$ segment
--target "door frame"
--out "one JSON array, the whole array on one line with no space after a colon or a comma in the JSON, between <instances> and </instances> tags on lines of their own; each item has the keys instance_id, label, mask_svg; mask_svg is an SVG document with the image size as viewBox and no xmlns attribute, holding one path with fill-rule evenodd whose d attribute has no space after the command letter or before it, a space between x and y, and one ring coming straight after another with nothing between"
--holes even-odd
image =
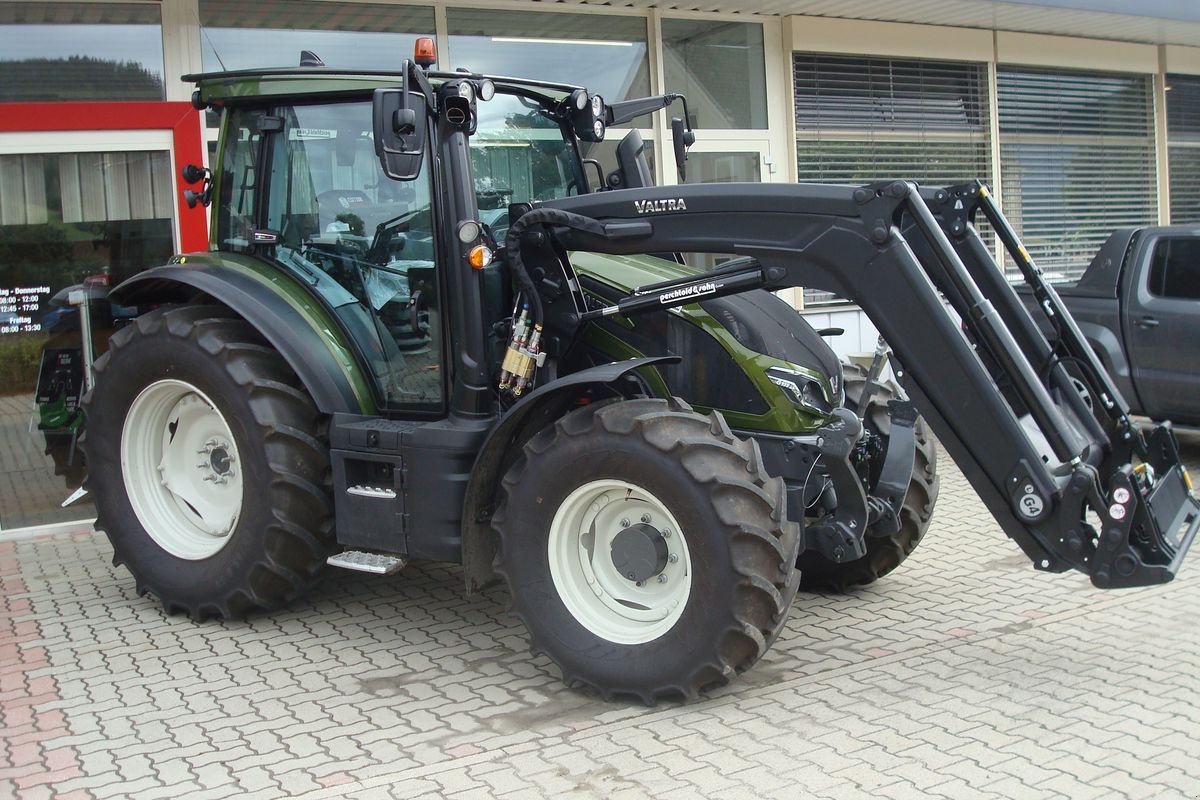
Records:
<instances>
[{"instance_id":1,"label":"door frame","mask_svg":"<svg viewBox=\"0 0 1200 800\"><path fill-rule=\"evenodd\" d=\"M766 139L746 139L697 137L695 144L689 148L689 154L708 153L739 154L750 153L758 155L760 182L778 182L787 180L786 172L772 156L771 142Z\"/></svg>"},{"instance_id":2,"label":"door frame","mask_svg":"<svg viewBox=\"0 0 1200 800\"><path fill-rule=\"evenodd\" d=\"M182 196L180 172L185 164L205 164L199 114L189 102L118 101L114 102L44 102L0 104L0 139L7 139L3 152L22 153L55 152L54 145L61 145L57 151L92 151L97 152L127 150L133 145L141 149L162 149L161 145L142 145L147 131L160 131L169 133L172 165L172 186L176 202L175 226L177 251L182 252L208 250L207 215L204 208L189 208ZM74 133L80 136L44 138L1 136L5 134L31 134Z\"/></svg>"}]
</instances>

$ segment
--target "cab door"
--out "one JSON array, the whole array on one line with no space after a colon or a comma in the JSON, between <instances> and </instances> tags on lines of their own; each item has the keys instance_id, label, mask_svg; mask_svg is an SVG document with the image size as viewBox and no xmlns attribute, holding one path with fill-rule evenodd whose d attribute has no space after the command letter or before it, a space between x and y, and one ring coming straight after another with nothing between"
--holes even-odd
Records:
<instances>
[{"instance_id":1,"label":"cab door","mask_svg":"<svg viewBox=\"0 0 1200 800\"><path fill-rule=\"evenodd\" d=\"M274 108L264 174L262 225L279 239L273 248L273 261L313 287L342 322L375 389L382 412L391 417L434 418L445 414L444 333L430 167L411 181L396 181L384 174L374 149L371 101L308 103Z\"/></svg>"}]
</instances>

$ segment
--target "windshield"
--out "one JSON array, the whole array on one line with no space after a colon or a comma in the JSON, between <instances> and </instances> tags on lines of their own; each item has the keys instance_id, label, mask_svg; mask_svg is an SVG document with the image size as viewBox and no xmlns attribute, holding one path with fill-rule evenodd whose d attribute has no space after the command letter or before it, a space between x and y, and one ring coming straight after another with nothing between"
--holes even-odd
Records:
<instances>
[{"instance_id":1,"label":"windshield","mask_svg":"<svg viewBox=\"0 0 1200 800\"><path fill-rule=\"evenodd\" d=\"M548 200L587 192L576 149L558 124L537 101L511 94L497 93L493 99L478 105L478 130L471 140L471 160L481 220L493 227L507 227L507 208L510 203Z\"/></svg>"}]
</instances>

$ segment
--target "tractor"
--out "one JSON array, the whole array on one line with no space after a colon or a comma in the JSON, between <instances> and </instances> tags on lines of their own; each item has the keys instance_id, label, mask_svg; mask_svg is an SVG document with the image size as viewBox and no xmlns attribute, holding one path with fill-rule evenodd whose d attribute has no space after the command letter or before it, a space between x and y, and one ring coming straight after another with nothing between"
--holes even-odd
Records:
<instances>
[{"instance_id":1,"label":"tractor","mask_svg":"<svg viewBox=\"0 0 1200 800\"><path fill-rule=\"evenodd\" d=\"M1169 425L1142 430L981 183L931 189L903 179L866 186L735 184L654 186L637 129L626 132L610 166L583 155L612 128L686 100L675 94L609 103L579 86L433 70L431 43L419 42L418 57L389 72L349 72L316 66L194 75L193 105L221 111L220 145L213 168L185 168L189 204L211 206L210 249L178 255L113 289L114 302L149 310L113 336L84 402L90 491L118 562L169 612L222 619L278 609L310 589L330 566L390 575L414 560L460 562L468 593L503 578L535 649L550 655L567 683L650 703L665 697L691 698L751 667L780 634L799 587L841 590L873 581L901 565L928 530L939 488L932 427L1004 530L1043 571L1081 570L1105 588L1170 581L1200 525L1200 516ZM870 368L841 364L822 336L773 291L804 286L826 289L860 305L883 334ZM1051 349L975 231L981 212L1012 254L1060 334ZM692 134L683 115L671 128L681 179ZM1099 414L1084 406L1064 367L1068 361L1101 401ZM689 254L719 254L715 268L694 267Z\"/></svg>"}]
</instances>

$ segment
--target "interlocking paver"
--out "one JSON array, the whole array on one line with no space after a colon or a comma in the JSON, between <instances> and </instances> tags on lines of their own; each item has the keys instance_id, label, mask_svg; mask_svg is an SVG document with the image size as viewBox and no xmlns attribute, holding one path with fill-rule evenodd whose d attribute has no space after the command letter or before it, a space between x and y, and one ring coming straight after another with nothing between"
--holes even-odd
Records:
<instances>
[{"instance_id":1,"label":"interlocking paver","mask_svg":"<svg viewBox=\"0 0 1200 800\"><path fill-rule=\"evenodd\" d=\"M290 610L244 622L198 624L166 616L152 599L137 597L126 572L113 568L106 540L87 531L0 543L0 796L41 797L629 797L1034 797L1200 797L1194 766L1200 758L1200 628L1193 621L1200 594L1200 564L1192 564L1170 585L1128 592L1100 593L1080 577L1037 574L999 531L957 470L943 457L942 497L928 538L903 567L876 585L844 596L802 595L773 652L735 684L690 705L621 706L563 687L548 659L526 653L524 633L497 588L469 601L460 597L459 571L448 565L414 566L392 580L336 575ZM1185 436L1185 453L1196 469L1200 438Z\"/></svg>"}]
</instances>

